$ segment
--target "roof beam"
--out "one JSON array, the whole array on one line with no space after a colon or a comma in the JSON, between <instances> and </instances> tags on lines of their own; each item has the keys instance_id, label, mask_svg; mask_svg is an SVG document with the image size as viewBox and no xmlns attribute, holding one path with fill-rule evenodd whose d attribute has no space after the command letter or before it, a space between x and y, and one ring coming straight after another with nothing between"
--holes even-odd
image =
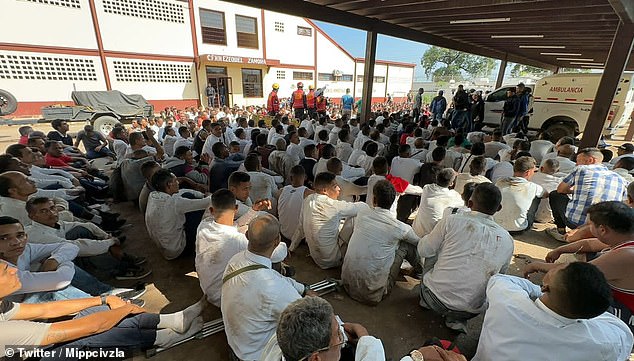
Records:
<instances>
[{"instance_id":1,"label":"roof beam","mask_svg":"<svg viewBox=\"0 0 634 361\"><path fill-rule=\"evenodd\" d=\"M623 23L627 24L628 23L634 23L634 3L630 0L609 0L610 5L611 5Z\"/></svg>"}]
</instances>

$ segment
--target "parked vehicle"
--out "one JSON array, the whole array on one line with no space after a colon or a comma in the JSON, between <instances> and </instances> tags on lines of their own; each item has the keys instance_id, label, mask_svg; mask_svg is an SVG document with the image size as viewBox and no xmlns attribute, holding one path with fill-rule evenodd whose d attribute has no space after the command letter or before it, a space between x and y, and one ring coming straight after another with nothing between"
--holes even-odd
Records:
<instances>
[{"instance_id":1,"label":"parked vehicle","mask_svg":"<svg viewBox=\"0 0 634 361\"><path fill-rule=\"evenodd\" d=\"M17 100L12 94L7 91L0 89L0 116L7 115L11 114L17 110Z\"/></svg>"},{"instance_id":2,"label":"parked vehicle","mask_svg":"<svg viewBox=\"0 0 634 361\"><path fill-rule=\"evenodd\" d=\"M45 121L51 121L55 119L60 119L68 121L90 121L96 130L100 131L103 135L108 135L114 126L119 123L152 116L154 111L153 106L149 103L140 95L127 95L117 91L75 91L70 95L76 106L49 106L42 108L42 114Z\"/></svg>"},{"instance_id":3,"label":"parked vehicle","mask_svg":"<svg viewBox=\"0 0 634 361\"><path fill-rule=\"evenodd\" d=\"M565 73L548 76L541 79L533 86L533 106L530 114L529 129L546 130L557 139L564 136L574 136L582 132L586 125L597 91L602 74L598 73ZM613 135L618 128L626 123L634 107L634 88L632 82L634 74L626 72L621 78L620 84L615 95L611 109L606 119L604 135ZM502 111L507 90L516 86L510 85L495 90L486 97L485 104L485 124L496 127L501 124Z\"/></svg>"}]
</instances>

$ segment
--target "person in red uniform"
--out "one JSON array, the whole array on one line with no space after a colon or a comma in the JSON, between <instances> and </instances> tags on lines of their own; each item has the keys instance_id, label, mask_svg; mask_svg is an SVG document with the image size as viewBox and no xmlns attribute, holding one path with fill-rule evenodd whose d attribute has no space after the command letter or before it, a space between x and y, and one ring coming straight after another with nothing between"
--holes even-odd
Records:
<instances>
[{"instance_id":1,"label":"person in red uniform","mask_svg":"<svg viewBox=\"0 0 634 361\"><path fill-rule=\"evenodd\" d=\"M634 320L632 316L634 312L634 267L630 267L634 262L634 209L624 203L615 201L597 203L588 208L586 225L593 237L573 242L557 248L546 255L546 263L538 262L532 262L526 266L524 272L527 276L534 272L546 272L552 268L561 266L561 263L553 263L563 254L586 254L588 258L594 257L598 252L599 256L589 261L600 269L605 276L612 291L613 299L612 307L608 310L626 323L630 329L634 331Z\"/></svg>"},{"instance_id":2,"label":"person in red uniform","mask_svg":"<svg viewBox=\"0 0 634 361\"><path fill-rule=\"evenodd\" d=\"M326 114L327 104L327 100L325 96L324 97L323 93L316 97L316 107L317 113L320 117L324 117L328 114Z\"/></svg>"},{"instance_id":3,"label":"person in red uniform","mask_svg":"<svg viewBox=\"0 0 634 361\"><path fill-rule=\"evenodd\" d=\"M306 95L303 90L303 83L298 81L297 85L297 89L293 92L291 97L292 101L292 106L294 110L295 118L301 120L305 112L307 105Z\"/></svg>"},{"instance_id":4,"label":"person in red uniform","mask_svg":"<svg viewBox=\"0 0 634 361\"><path fill-rule=\"evenodd\" d=\"M268 97L267 106L268 115L274 116L278 113L280 108L278 95L277 94L279 89L279 85L278 83L274 83L272 87L272 90Z\"/></svg>"},{"instance_id":5,"label":"person in red uniform","mask_svg":"<svg viewBox=\"0 0 634 361\"><path fill-rule=\"evenodd\" d=\"M316 99L314 87L313 85L309 85L309 91L307 95L306 93L306 100L308 113L311 119L315 119L316 117Z\"/></svg>"}]
</instances>

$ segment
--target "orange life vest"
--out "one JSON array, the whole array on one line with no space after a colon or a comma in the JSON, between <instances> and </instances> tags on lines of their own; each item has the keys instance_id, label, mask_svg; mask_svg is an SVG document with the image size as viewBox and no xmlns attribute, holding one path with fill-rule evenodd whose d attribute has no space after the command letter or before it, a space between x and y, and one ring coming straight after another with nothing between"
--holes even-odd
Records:
<instances>
[{"instance_id":1,"label":"orange life vest","mask_svg":"<svg viewBox=\"0 0 634 361\"><path fill-rule=\"evenodd\" d=\"M304 108L304 94L303 89L298 89L292 93L293 105L292 103L293 108L297 109L298 108Z\"/></svg>"},{"instance_id":2,"label":"orange life vest","mask_svg":"<svg viewBox=\"0 0 634 361\"><path fill-rule=\"evenodd\" d=\"M323 95L318 97L317 98L316 107L318 112L324 112L326 111L327 103L326 99Z\"/></svg>"},{"instance_id":3,"label":"orange life vest","mask_svg":"<svg viewBox=\"0 0 634 361\"><path fill-rule=\"evenodd\" d=\"M280 107L279 106L279 100L276 91L272 91L269 95L267 103L267 110L270 112L278 112Z\"/></svg>"},{"instance_id":4,"label":"orange life vest","mask_svg":"<svg viewBox=\"0 0 634 361\"><path fill-rule=\"evenodd\" d=\"M306 95L307 105L309 109L315 109L316 107L316 98L314 92L314 90L310 90L308 94Z\"/></svg>"}]
</instances>

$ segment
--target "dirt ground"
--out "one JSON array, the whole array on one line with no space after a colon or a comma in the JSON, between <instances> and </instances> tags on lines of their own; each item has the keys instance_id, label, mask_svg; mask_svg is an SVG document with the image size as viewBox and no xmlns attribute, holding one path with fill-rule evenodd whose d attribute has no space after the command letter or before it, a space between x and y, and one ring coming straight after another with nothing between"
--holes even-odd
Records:
<instances>
[{"instance_id":1,"label":"dirt ground","mask_svg":"<svg viewBox=\"0 0 634 361\"><path fill-rule=\"evenodd\" d=\"M421 346L424 341L432 337L454 340L457 334L445 327L440 317L418 306L417 284L413 278L404 277L393 290L391 295L377 306L373 307L360 304L352 300L342 290L323 297L331 302L337 314L345 321L362 323L373 336L382 340L388 360L398 360L414 348ZM200 299L202 295L195 271L193 257L169 261L164 259L148 237L142 215L130 201L112 206L132 225L124 231L128 238L124 246L126 252L148 258L147 265L154 273L144 280L148 285L148 291L143 297L148 311L166 313L180 310ZM226 360L228 347L225 334L221 332L205 339L192 341L154 356L153 360ZM546 225L536 224L536 229L516 237L514 253L542 259L549 250L561 245L542 232ZM304 245L292 255L288 263L296 268L296 280L307 283L313 283L329 277L339 278L340 269L326 271L319 269L308 255L308 248ZM17 126L0 126L0 150L4 151L7 145L18 141ZM220 317L220 309L210 305L205 310L204 317L206 321ZM510 274L521 275L521 266L525 263L523 258L514 258L510 270ZM466 350L474 347L474 341L461 337L457 344ZM51 129L47 123L34 126L38 130L47 132ZM115 286L131 286L134 282L111 281ZM77 132L84 124L73 123L70 132ZM143 354L137 354L134 359L144 359Z\"/></svg>"}]
</instances>

